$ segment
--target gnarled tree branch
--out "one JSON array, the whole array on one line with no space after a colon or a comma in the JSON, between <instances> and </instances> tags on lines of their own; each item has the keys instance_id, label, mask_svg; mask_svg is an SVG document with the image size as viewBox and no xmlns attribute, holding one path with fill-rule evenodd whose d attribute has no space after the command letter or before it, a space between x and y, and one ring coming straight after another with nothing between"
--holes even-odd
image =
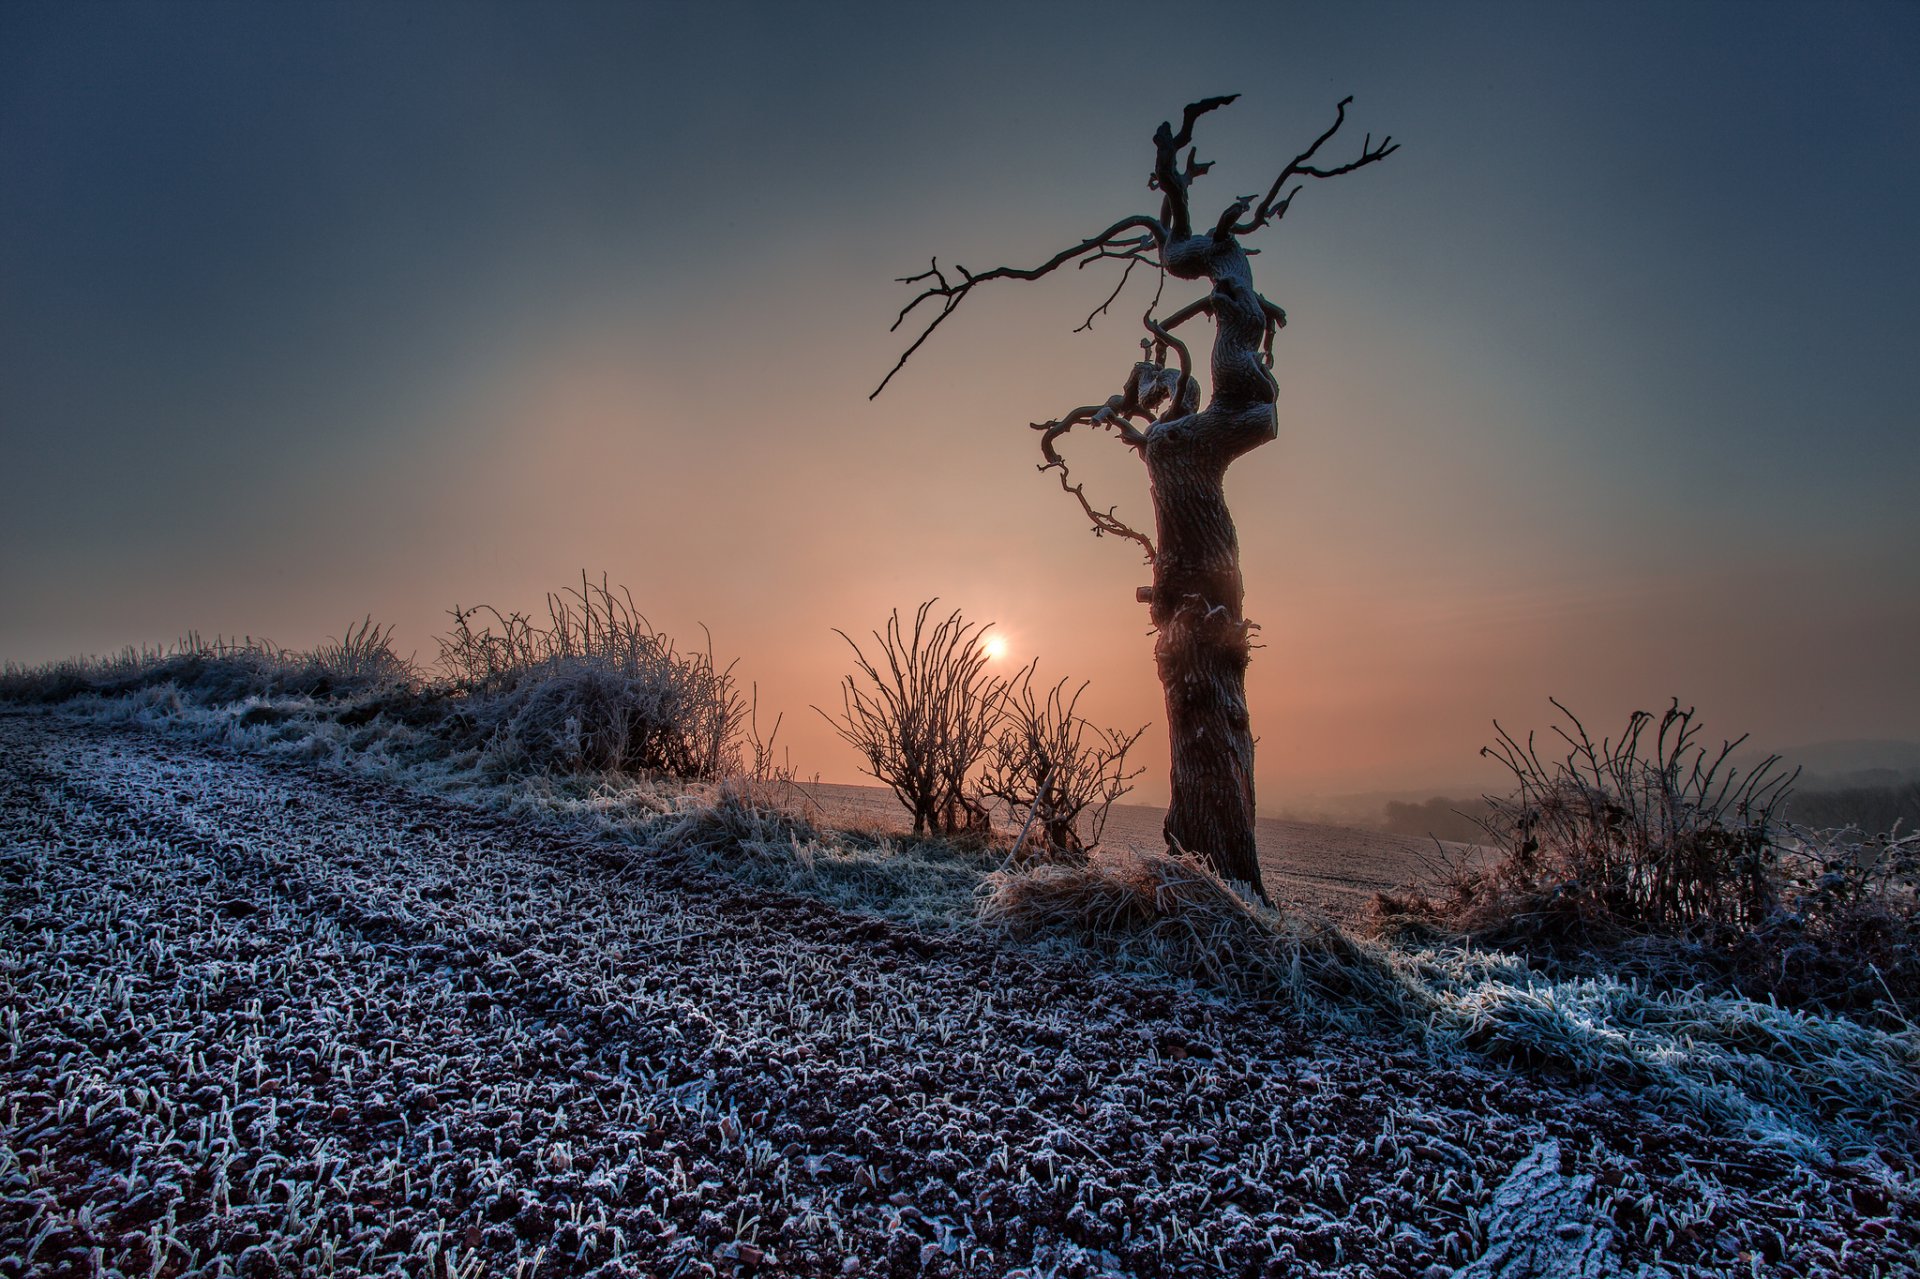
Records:
<instances>
[{"instance_id":1,"label":"gnarled tree branch","mask_svg":"<svg viewBox=\"0 0 1920 1279\"><path fill-rule=\"evenodd\" d=\"M1035 280L1082 256L1131 244L1137 250L1164 243L1166 233L1158 221L1140 214L1117 222L1105 230L1054 256L1035 268L1000 267L976 274L957 264L954 269L960 278L952 282L933 259L928 271L898 280L910 284L933 280L901 310L891 329L896 332L907 317L924 303L938 298L942 303L939 313L930 321L868 398L876 398L897 372L977 285L1001 279ZM1122 238L1129 229L1146 234L1129 240Z\"/></svg>"},{"instance_id":2,"label":"gnarled tree branch","mask_svg":"<svg viewBox=\"0 0 1920 1279\"><path fill-rule=\"evenodd\" d=\"M1291 177L1321 179L1340 176L1381 160L1399 148L1388 135L1376 148L1367 134L1359 158L1346 164L1324 169L1311 164L1319 149L1337 133L1344 123L1345 109L1353 101L1350 95L1337 104L1335 121L1305 150L1288 163L1274 180L1253 219L1231 226L1232 235L1247 236L1285 215L1299 186L1282 198L1279 194Z\"/></svg>"}]
</instances>

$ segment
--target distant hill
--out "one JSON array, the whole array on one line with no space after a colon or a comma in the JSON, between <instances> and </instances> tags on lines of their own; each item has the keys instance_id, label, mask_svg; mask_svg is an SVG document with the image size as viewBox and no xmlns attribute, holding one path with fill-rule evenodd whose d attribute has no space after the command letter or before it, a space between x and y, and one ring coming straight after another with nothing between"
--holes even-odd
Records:
<instances>
[{"instance_id":1,"label":"distant hill","mask_svg":"<svg viewBox=\"0 0 1920 1279\"><path fill-rule=\"evenodd\" d=\"M1789 769L1797 766L1804 770L1794 789L1803 792L1893 786L1920 780L1920 742L1901 740L1846 740L1821 742L1785 749L1778 752Z\"/></svg>"}]
</instances>

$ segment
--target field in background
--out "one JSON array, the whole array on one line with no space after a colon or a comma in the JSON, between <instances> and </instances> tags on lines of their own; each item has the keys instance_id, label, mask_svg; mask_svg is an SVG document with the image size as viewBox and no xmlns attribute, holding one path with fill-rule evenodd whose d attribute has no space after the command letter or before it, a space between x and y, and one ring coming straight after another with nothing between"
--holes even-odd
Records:
<instances>
[{"instance_id":1,"label":"field in background","mask_svg":"<svg viewBox=\"0 0 1920 1279\"><path fill-rule=\"evenodd\" d=\"M1454 856L1470 855L1472 846L1451 843L1437 846L1433 840L1323 823L1261 817L1257 826L1262 875L1276 905L1307 907L1349 923L1359 919L1375 894L1413 887L1436 888L1435 855L1442 849ZM828 783L793 783L793 794L818 808L823 825L902 833L910 824L901 805L885 788ZM1151 852L1165 847L1161 832L1165 809L1156 806L1116 804L1109 818L1101 846ZM1003 812L996 815L998 829L1018 832L1018 824Z\"/></svg>"}]
</instances>

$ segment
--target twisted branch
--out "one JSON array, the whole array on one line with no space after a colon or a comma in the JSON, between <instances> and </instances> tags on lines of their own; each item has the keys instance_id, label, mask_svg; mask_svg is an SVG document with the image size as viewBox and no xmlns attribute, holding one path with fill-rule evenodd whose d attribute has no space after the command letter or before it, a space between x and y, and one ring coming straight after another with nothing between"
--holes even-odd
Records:
<instances>
[{"instance_id":1,"label":"twisted branch","mask_svg":"<svg viewBox=\"0 0 1920 1279\"><path fill-rule=\"evenodd\" d=\"M969 272L963 265L954 265L960 280L951 281L933 259L928 271L898 279L902 283L933 281L903 307L889 331L897 331L909 315L925 302L938 298L942 304L939 313L930 321L868 398L876 398L899 370L977 285L1000 279L1036 280L1085 255L1130 244L1136 251L1165 242L1165 231L1155 219L1132 215L1033 268L1000 267L981 273ZM1146 235L1127 240L1121 238L1129 230L1144 231Z\"/></svg>"},{"instance_id":2,"label":"twisted branch","mask_svg":"<svg viewBox=\"0 0 1920 1279\"><path fill-rule=\"evenodd\" d=\"M1291 160L1275 179L1252 220L1231 225L1231 235L1242 236L1253 233L1285 215L1293 198L1301 188L1299 184L1283 198L1279 194L1290 178L1301 177L1322 179L1340 176L1381 160L1399 148L1388 135L1377 147L1372 144L1370 132L1365 139L1358 159L1345 164L1323 169L1310 164L1319 149L1336 134L1344 122L1346 108L1353 100L1350 95L1337 104L1335 121L1304 151Z\"/></svg>"}]
</instances>

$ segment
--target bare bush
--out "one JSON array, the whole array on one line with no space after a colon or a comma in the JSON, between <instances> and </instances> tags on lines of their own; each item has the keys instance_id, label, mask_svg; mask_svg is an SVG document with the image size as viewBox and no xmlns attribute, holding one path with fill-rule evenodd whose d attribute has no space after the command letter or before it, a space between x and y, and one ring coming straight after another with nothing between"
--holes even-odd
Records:
<instances>
[{"instance_id":1,"label":"bare bush","mask_svg":"<svg viewBox=\"0 0 1920 1279\"><path fill-rule=\"evenodd\" d=\"M989 744L979 788L982 794L1003 801L1017 814L1025 809L1048 849L1081 856L1099 844L1111 806L1131 789L1131 783L1144 769L1126 770L1126 755L1146 730L1145 725L1129 734L1093 725L1075 712L1088 685L1084 682L1068 697L1064 678L1041 694L1034 686L1037 658L1009 683L1000 726Z\"/></svg>"},{"instance_id":2,"label":"bare bush","mask_svg":"<svg viewBox=\"0 0 1920 1279\"><path fill-rule=\"evenodd\" d=\"M1634 973L1667 987L1703 983L1800 1006L1861 1013L1890 1010L1897 1020L1920 1011L1920 844L1909 838L1795 830L1779 817L1794 778L1771 756L1743 776L1727 762L1744 737L1710 752L1699 745L1694 711L1675 702L1662 716L1637 711L1620 738L1594 742L1576 717L1555 701L1567 723L1554 729L1566 748L1563 756L1543 760L1531 735L1524 744L1495 725L1500 740L1486 751L1513 772L1517 789L1506 797L1490 798L1482 829L1495 845L1495 857L1464 860L1450 867L1437 898L1381 896L1374 904L1381 923L1392 930L1440 928L1495 945L1515 947L1576 973Z\"/></svg>"},{"instance_id":3,"label":"bare bush","mask_svg":"<svg viewBox=\"0 0 1920 1279\"><path fill-rule=\"evenodd\" d=\"M659 774L682 779L712 779L737 769L740 735L748 710L728 667L717 667L710 650L682 652L638 611L627 592L582 577L582 587L548 595L548 625L540 626L522 613L503 614L490 607L453 610L454 630L440 639L441 664L466 699L461 713L473 731L510 767ZM475 629L474 621L484 613L494 620Z\"/></svg>"},{"instance_id":4,"label":"bare bush","mask_svg":"<svg viewBox=\"0 0 1920 1279\"><path fill-rule=\"evenodd\" d=\"M858 677L849 674L842 683L843 711L838 718L814 708L861 755L868 773L891 789L914 818L914 833L953 833L990 827L989 813L969 785L969 775L988 750L1001 716L1008 685L985 671L988 658L980 642L987 628L964 621L959 610L928 630L928 616L937 599L918 607L910 636L904 631L898 609L893 611L884 632L872 632L880 653L871 661L851 637L835 629L853 650Z\"/></svg>"},{"instance_id":5,"label":"bare bush","mask_svg":"<svg viewBox=\"0 0 1920 1279\"><path fill-rule=\"evenodd\" d=\"M1734 957L1742 984L1799 1003L1812 1003L1830 1009L1860 1012L1890 1004L1906 1020L1920 1019L1920 833L1863 834L1855 828L1797 832L1782 843L1780 855L1781 906L1765 924L1739 940Z\"/></svg>"},{"instance_id":6,"label":"bare bush","mask_svg":"<svg viewBox=\"0 0 1920 1279\"><path fill-rule=\"evenodd\" d=\"M1482 751L1512 772L1516 788L1508 797L1488 797L1489 815L1479 824L1504 855L1472 889L1501 913L1519 905L1530 921L1568 934L1596 937L1632 932L1680 933L1715 926L1749 927L1765 920L1778 905L1776 810L1795 776L1779 773L1775 756L1743 775L1727 761L1745 737L1724 743L1714 755L1699 745L1695 712L1675 701L1663 715L1635 711L1619 739L1593 740L1576 716L1555 700L1568 725L1553 728L1566 747L1564 756L1543 760L1530 733L1524 745L1496 723L1497 743Z\"/></svg>"}]
</instances>

